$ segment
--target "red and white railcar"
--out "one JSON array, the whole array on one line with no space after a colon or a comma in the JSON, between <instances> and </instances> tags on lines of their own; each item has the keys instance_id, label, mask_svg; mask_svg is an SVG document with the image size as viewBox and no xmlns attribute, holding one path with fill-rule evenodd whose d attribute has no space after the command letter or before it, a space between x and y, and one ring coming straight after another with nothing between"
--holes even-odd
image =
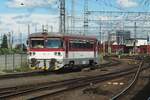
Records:
<instances>
[{"instance_id":1,"label":"red and white railcar","mask_svg":"<svg viewBox=\"0 0 150 100\"><path fill-rule=\"evenodd\" d=\"M72 65L85 65L89 64L91 65L95 64L99 64L98 55L98 45L96 37L92 37L77 35L67 35L57 34L47 33L43 32L45 33L36 33L30 34L29 38L28 39L29 48L28 51L28 59L32 68L50 70L57 70L64 67L72 67Z\"/></svg>"}]
</instances>

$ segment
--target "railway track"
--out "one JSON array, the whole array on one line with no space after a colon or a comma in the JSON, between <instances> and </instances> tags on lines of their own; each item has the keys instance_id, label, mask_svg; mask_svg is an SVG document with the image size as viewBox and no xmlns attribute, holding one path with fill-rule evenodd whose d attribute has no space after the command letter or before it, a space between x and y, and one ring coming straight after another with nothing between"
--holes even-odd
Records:
<instances>
[{"instance_id":1,"label":"railway track","mask_svg":"<svg viewBox=\"0 0 150 100\"><path fill-rule=\"evenodd\" d=\"M47 71L48 72L42 71L33 71L29 72L25 72L12 74L0 75L0 80L5 79L19 78L22 77L29 77L43 75L55 74L58 72L53 71L55 72L51 72ZM109 66L113 66L121 64L119 63L121 62L115 59L110 59L112 60L108 59L108 62L104 64L99 65L102 67L97 66L97 67L94 68L98 69L96 68L101 68Z\"/></svg>"},{"instance_id":2,"label":"railway track","mask_svg":"<svg viewBox=\"0 0 150 100\"><path fill-rule=\"evenodd\" d=\"M110 61L107 63L99 65L102 66L99 68L106 67L115 66L120 64L122 63L118 60L114 59L107 59Z\"/></svg>"},{"instance_id":3,"label":"railway track","mask_svg":"<svg viewBox=\"0 0 150 100\"><path fill-rule=\"evenodd\" d=\"M112 72L112 73L100 75L95 76L85 77L74 79L61 81L57 82L53 82L40 84L35 86L36 85L31 86L17 87L6 88L0 89L0 99L8 99L17 98L29 99L33 100L34 99L38 99L43 98L43 97L52 95L64 92L64 91L68 91L73 89L82 87L90 85L91 83L94 84L105 81L109 80L123 76L131 74L136 72L137 68L138 67L131 67L133 68L129 68ZM143 70L147 68L149 67L144 67Z\"/></svg>"},{"instance_id":4,"label":"railway track","mask_svg":"<svg viewBox=\"0 0 150 100\"><path fill-rule=\"evenodd\" d=\"M144 61L142 61L139 66L137 71L134 77L132 82L125 88L123 90L112 97L111 100L120 100L120 99L123 95L127 94L129 90L133 87L134 87L134 86L138 80L138 78L142 69Z\"/></svg>"},{"instance_id":5,"label":"railway track","mask_svg":"<svg viewBox=\"0 0 150 100\"><path fill-rule=\"evenodd\" d=\"M47 71L47 73L43 71L33 71L29 72L22 72L11 74L0 75L0 80L5 79L10 79L14 78L25 77L36 76L42 74L46 74L44 75L49 74L50 74L50 72L48 73Z\"/></svg>"}]
</instances>

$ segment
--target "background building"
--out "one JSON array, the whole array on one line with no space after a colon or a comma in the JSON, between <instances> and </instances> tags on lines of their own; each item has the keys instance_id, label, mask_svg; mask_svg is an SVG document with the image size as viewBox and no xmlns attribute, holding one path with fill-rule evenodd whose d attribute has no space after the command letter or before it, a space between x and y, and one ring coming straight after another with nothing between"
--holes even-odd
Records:
<instances>
[{"instance_id":1,"label":"background building","mask_svg":"<svg viewBox=\"0 0 150 100\"><path fill-rule=\"evenodd\" d=\"M114 33L110 33L108 37L109 42L110 41L113 41L114 43L114 45L124 45L127 39L130 39L130 31L120 30L118 30Z\"/></svg>"}]
</instances>

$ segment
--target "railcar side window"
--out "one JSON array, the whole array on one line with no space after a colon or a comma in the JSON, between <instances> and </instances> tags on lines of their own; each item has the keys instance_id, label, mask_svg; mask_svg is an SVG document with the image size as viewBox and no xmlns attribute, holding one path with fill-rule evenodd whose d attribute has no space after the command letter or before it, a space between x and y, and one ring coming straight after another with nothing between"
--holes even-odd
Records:
<instances>
[{"instance_id":1,"label":"railcar side window","mask_svg":"<svg viewBox=\"0 0 150 100\"><path fill-rule=\"evenodd\" d=\"M93 49L94 47L94 41L86 40L71 40L69 44L70 49Z\"/></svg>"},{"instance_id":2,"label":"railcar side window","mask_svg":"<svg viewBox=\"0 0 150 100\"><path fill-rule=\"evenodd\" d=\"M31 41L32 45L32 48L44 48L44 40L33 40Z\"/></svg>"}]
</instances>

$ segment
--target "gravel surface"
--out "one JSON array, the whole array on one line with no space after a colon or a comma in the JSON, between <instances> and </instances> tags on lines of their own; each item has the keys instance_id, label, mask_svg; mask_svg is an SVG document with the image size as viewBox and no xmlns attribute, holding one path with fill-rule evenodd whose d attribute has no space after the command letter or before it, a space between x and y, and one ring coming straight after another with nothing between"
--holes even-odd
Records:
<instances>
[{"instance_id":1,"label":"gravel surface","mask_svg":"<svg viewBox=\"0 0 150 100\"><path fill-rule=\"evenodd\" d=\"M69 79L83 77L89 76L100 75L104 74L120 69L128 67L132 67L128 65L129 64L123 63L123 64L115 66L105 68L104 67L102 71L102 69L100 69L89 71L74 72L61 74L56 74L42 75L30 77L24 77L12 79L5 79L1 80L0 84L0 88L15 86L26 85L32 84L36 84L46 82L56 81ZM103 70L105 69L105 71Z\"/></svg>"},{"instance_id":2,"label":"gravel surface","mask_svg":"<svg viewBox=\"0 0 150 100\"><path fill-rule=\"evenodd\" d=\"M63 93L62 94L51 97L47 97L41 100L110 100L111 96L112 97L120 91L121 91L131 83L134 75L133 73L132 75L130 75L116 79L104 82L97 84L90 85L86 87L79 89L75 89L75 90ZM129 65L127 66L127 62L126 62L122 65L119 66L122 67L120 66L124 67L123 66L125 67L129 67ZM120 100L132 100L128 98L124 98L124 97ZM114 68L117 69L117 67ZM143 81L140 82L143 83ZM141 86L141 85L142 84L138 85ZM146 71L145 73L147 73ZM144 71L143 72L144 74Z\"/></svg>"},{"instance_id":3,"label":"gravel surface","mask_svg":"<svg viewBox=\"0 0 150 100\"><path fill-rule=\"evenodd\" d=\"M122 100L148 100L148 97L150 97L150 88L149 84L150 84L149 78L146 77L150 77L150 69L146 69L148 70L145 70L141 73L139 78L135 86L132 88L131 89L128 94L127 94L120 99Z\"/></svg>"},{"instance_id":4,"label":"gravel surface","mask_svg":"<svg viewBox=\"0 0 150 100\"><path fill-rule=\"evenodd\" d=\"M104 82L97 84L90 86L92 85L90 85L86 87L81 89L77 89L72 91L66 92L56 96L55 95L52 97L47 97L41 100L110 100L111 97L119 91L121 91L122 88L126 87L129 83L129 82L131 79L131 75L127 76L122 78L116 79L109 81Z\"/></svg>"},{"instance_id":5,"label":"gravel surface","mask_svg":"<svg viewBox=\"0 0 150 100\"><path fill-rule=\"evenodd\" d=\"M13 79L7 79L1 80L0 84L0 88L16 86L28 85L33 84L37 84L45 82L51 82L63 80L75 78L90 76L100 75L108 73L121 69L125 69L131 67L133 67L133 65L128 65L128 60L121 59L122 62L124 62L120 65L107 67L105 68L99 69L88 71L74 72L61 74L39 75L41 76L26 77L22 78L24 77ZM101 83L97 85L94 85L94 89L95 87L95 86L99 88L102 93L103 94L96 94L86 93L88 94L83 93L83 92L85 88L78 90L74 90L70 92L64 93L60 95L53 98L46 98L46 100L108 100L109 97L107 96L112 96L113 92L118 90L126 85L125 83L129 82L129 80L126 81L128 82L124 82L124 77L123 79L117 80L120 84L122 81L123 85L110 85L110 81ZM92 86L88 86L87 88L88 88ZM113 80L111 81L113 84ZM114 82L116 82L115 79ZM130 78L129 76L128 78ZM21 100L21 98L19 99Z\"/></svg>"}]
</instances>

